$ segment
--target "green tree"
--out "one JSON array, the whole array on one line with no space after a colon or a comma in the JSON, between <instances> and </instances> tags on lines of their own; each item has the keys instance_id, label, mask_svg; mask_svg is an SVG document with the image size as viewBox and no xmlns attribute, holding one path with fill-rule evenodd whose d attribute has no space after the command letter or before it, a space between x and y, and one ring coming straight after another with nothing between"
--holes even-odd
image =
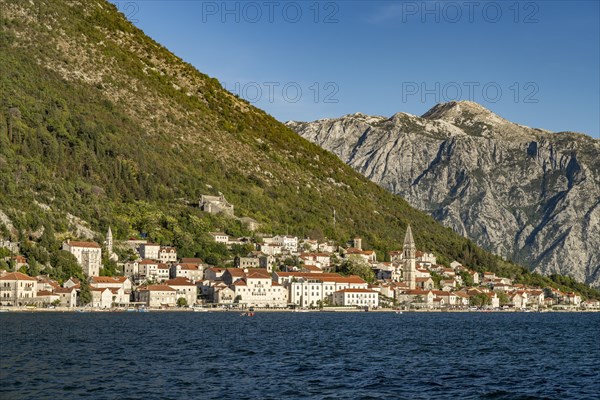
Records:
<instances>
[{"instance_id":1,"label":"green tree","mask_svg":"<svg viewBox=\"0 0 600 400\"><path fill-rule=\"evenodd\" d=\"M79 304L84 306L92 302L92 297L91 290L89 284L86 279L82 279L81 282L80 280L81 284L79 295Z\"/></svg>"},{"instance_id":2,"label":"green tree","mask_svg":"<svg viewBox=\"0 0 600 400\"><path fill-rule=\"evenodd\" d=\"M488 305L491 305L491 299L484 293L479 293L470 297L470 303L472 306L481 307Z\"/></svg>"},{"instance_id":3,"label":"green tree","mask_svg":"<svg viewBox=\"0 0 600 400\"><path fill-rule=\"evenodd\" d=\"M508 296L505 292L501 291L497 291L499 292L496 292L499 299L499 302L500 306L506 305L510 303L510 300Z\"/></svg>"},{"instance_id":4,"label":"green tree","mask_svg":"<svg viewBox=\"0 0 600 400\"><path fill-rule=\"evenodd\" d=\"M51 277L61 282L66 280L70 277L76 277L82 281L84 280L84 277L82 269L74 255L66 251L61 250L57 250L51 254L50 261L53 268L50 274Z\"/></svg>"},{"instance_id":5,"label":"green tree","mask_svg":"<svg viewBox=\"0 0 600 400\"><path fill-rule=\"evenodd\" d=\"M177 306L180 307L184 307L188 305L187 299L183 297L181 297L177 299Z\"/></svg>"},{"instance_id":6,"label":"green tree","mask_svg":"<svg viewBox=\"0 0 600 400\"><path fill-rule=\"evenodd\" d=\"M373 270L369 264L362 257L354 255L350 255L347 259L342 262L338 269L339 272L344 275L357 275L366 281L370 283L374 282L375 278L375 274Z\"/></svg>"},{"instance_id":7,"label":"green tree","mask_svg":"<svg viewBox=\"0 0 600 400\"><path fill-rule=\"evenodd\" d=\"M465 270L464 270L459 273L460 277L461 276L464 286L470 287L474 286L474 283L473 278L469 272Z\"/></svg>"}]
</instances>

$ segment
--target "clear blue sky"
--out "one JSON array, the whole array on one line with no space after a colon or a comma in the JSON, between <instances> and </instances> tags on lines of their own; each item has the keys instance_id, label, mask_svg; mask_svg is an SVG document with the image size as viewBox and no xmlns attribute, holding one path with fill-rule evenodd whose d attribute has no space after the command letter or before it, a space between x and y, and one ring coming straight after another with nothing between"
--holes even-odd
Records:
<instances>
[{"instance_id":1,"label":"clear blue sky","mask_svg":"<svg viewBox=\"0 0 600 400\"><path fill-rule=\"evenodd\" d=\"M112 0L122 12L148 35L203 72L220 80L226 88L245 97L280 120L311 120L359 112L388 116L400 111L420 115L437 103L455 99L476 101L509 120L526 125L555 131L572 130L600 138L600 12L599 1L383 1L244 1Z\"/></svg>"}]
</instances>

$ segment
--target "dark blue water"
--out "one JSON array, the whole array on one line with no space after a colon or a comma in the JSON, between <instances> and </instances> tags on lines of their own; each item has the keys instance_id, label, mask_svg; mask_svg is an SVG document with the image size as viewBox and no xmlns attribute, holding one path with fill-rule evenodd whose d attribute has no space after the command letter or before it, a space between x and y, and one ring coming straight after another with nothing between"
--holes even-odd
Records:
<instances>
[{"instance_id":1,"label":"dark blue water","mask_svg":"<svg viewBox=\"0 0 600 400\"><path fill-rule=\"evenodd\" d=\"M209 399L279 399L283 398L366 399L600 399L600 314L517 313L513 314L474 313L447 314L339 313L260 313L250 319L234 313L4 314L0 315L0 399Z\"/></svg>"}]
</instances>

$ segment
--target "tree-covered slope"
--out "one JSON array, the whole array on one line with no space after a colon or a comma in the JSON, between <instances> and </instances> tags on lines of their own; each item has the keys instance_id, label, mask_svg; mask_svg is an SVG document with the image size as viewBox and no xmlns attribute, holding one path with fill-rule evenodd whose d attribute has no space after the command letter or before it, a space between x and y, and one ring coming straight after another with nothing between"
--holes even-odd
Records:
<instances>
[{"instance_id":1,"label":"tree-covered slope","mask_svg":"<svg viewBox=\"0 0 600 400\"><path fill-rule=\"evenodd\" d=\"M0 208L15 229L0 224L5 235L38 238L45 227L59 238L76 235L76 217L88 223L94 232L104 232L110 224L118 239L144 232L152 239L178 246L183 257L202 253L201 244L206 242L205 231L222 228L234 234L245 233L237 221L206 215L193 206L202 194L222 192L236 207L236 216L250 216L262 223L261 230L345 240L356 234L363 236L365 244L383 253L399 248L406 224L412 223L418 246L436 252L445 263L454 258L480 270L487 269L530 280L537 279L521 268L489 254L352 170L336 157L304 139L262 111L224 90L216 79L205 76L139 31L107 1L63 0L0 0L2 11L0 40ZM332 210L336 210L337 223L333 225Z\"/></svg>"}]
</instances>

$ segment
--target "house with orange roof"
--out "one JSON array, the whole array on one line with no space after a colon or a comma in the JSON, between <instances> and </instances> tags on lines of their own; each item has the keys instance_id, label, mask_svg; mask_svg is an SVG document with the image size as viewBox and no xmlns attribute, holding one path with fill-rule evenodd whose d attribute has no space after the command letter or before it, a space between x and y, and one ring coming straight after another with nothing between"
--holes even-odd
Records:
<instances>
[{"instance_id":1,"label":"house with orange roof","mask_svg":"<svg viewBox=\"0 0 600 400\"><path fill-rule=\"evenodd\" d=\"M110 288L104 287L106 288L89 288L92 296L91 307L95 308L104 309L108 309L112 307L113 303L113 294Z\"/></svg>"},{"instance_id":2,"label":"house with orange roof","mask_svg":"<svg viewBox=\"0 0 600 400\"><path fill-rule=\"evenodd\" d=\"M177 299L184 298L189 306L191 306L197 303L198 294L198 290L196 284L186 278L182 277L171 279L166 281L164 284L176 290L176 295Z\"/></svg>"},{"instance_id":3,"label":"house with orange roof","mask_svg":"<svg viewBox=\"0 0 600 400\"><path fill-rule=\"evenodd\" d=\"M166 263L177 262L177 249L174 247L164 246L162 247L161 247L159 251L158 260L162 263Z\"/></svg>"},{"instance_id":4,"label":"house with orange roof","mask_svg":"<svg viewBox=\"0 0 600 400\"><path fill-rule=\"evenodd\" d=\"M151 308L172 307L176 306L177 300L177 290L167 285L149 285L144 287L139 288L137 292L136 299L139 302L145 303L146 306Z\"/></svg>"},{"instance_id":5,"label":"house with orange roof","mask_svg":"<svg viewBox=\"0 0 600 400\"><path fill-rule=\"evenodd\" d=\"M55 302L55 301L59 301L60 303L60 296L59 294L49 290L38 290L37 294L36 295L36 303L39 305L49 305Z\"/></svg>"},{"instance_id":6,"label":"house with orange roof","mask_svg":"<svg viewBox=\"0 0 600 400\"><path fill-rule=\"evenodd\" d=\"M66 288L72 288L79 289L81 285L81 283L79 279L75 277L70 277L69 279L64 282L63 283L63 287Z\"/></svg>"},{"instance_id":7,"label":"house with orange roof","mask_svg":"<svg viewBox=\"0 0 600 400\"><path fill-rule=\"evenodd\" d=\"M83 272L88 276L98 276L101 267L102 253L101 247L98 243L94 242L72 241L68 240L63 243L62 249L69 252L74 255L78 263L82 268Z\"/></svg>"},{"instance_id":8,"label":"house with orange roof","mask_svg":"<svg viewBox=\"0 0 600 400\"><path fill-rule=\"evenodd\" d=\"M318 306L319 302L331 301L333 293L345 289L368 289L368 284L363 279L357 276L349 276L345 277L335 273L313 273L291 272L274 272L275 278L289 290L289 303L304 307Z\"/></svg>"},{"instance_id":9,"label":"house with orange roof","mask_svg":"<svg viewBox=\"0 0 600 400\"><path fill-rule=\"evenodd\" d=\"M229 287L225 285L224 287L214 287L213 302L219 304L233 304L235 297L235 292Z\"/></svg>"},{"instance_id":10,"label":"house with orange roof","mask_svg":"<svg viewBox=\"0 0 600 400\"><path fill-rule=\"evenodd\" d=\"M418 288L426 290L430 290L434 289L434 282L432 278L430 277L417 277L416 279L415 277L415 282L416 288Z\"/></svg>"},{"instance_id":11,"label":"house with orange roof","mask_svg":"<svg viewBox=\"0 0 600 400\"><path fill-rule=\"evenodd\" d=\"M178 277L186 278L194 282L201 281L204 276L204 265L201 263L189 263L182 262L174 264L171 268L171 272L170 276L173 278L180 278Z\"/></svg>"},{"instance_id":12,"label":"house with orange roof","mask_svg":"<svg viewBox=\"0 0 600 400\"><path fill-rule=\"evenodd\" d=\"M33 303L38 291L37 285L38 285L37 279L31 277L25 274L18 272L11 272L0 277L0 305L15 306L24 306L28 304Z\"/></svg>"},{"instance_id":13,"label":"house with orange roof","mask_svg":"<svg viewBox=\"0 0 600 400\"><path fill-rule=\"evenodd\" d=\"M263 307L286 307L288 300L288 293L287 288L272 279L271 274L265 269L248 269L242 271L244 275L242 278L236 280L229 286L233 291L235 296L234 301L248 306ZM237 271L232 276L237 276Z\"/></svg>"},{"instance_id":14,"label":"house with orange roof","mask_svg":"<svg viewBox=\"0 0 600 400\"><path fill-rule=\"evenodd\" d=\"M375 251L371 250L362 250L357 248L351 247L345 250L343 255L345 259L354 256L359 257L368 262L375 262L376 260L376 255Z\"/></svg>"},{"instance_id":15,"label":"house with orange roof","mask_svg":"<svg viewBox=\"0 0 600 400\"><path fill-rule=\"evenodd\" d=\"M109 277L105 276L95 276L90 278L90 286L94 288L122 288L126 292L131 292L132 288L132 282L128 277L122 276Z\"/></svg>"},{"instance_id":16,"label":"house with orange roof","mask_svg":"<svg viewBox=\"0 0 600 400\"><path fill-rule=\"evenodd\" d=\"M515 308L520 309L526 308L527 304L527 297L525 292L520 291L516 291L509 294L510 305Z\"/></svg>"},{"instance_id":17,"label":"house with orange roof","mask_svg":"<svg viewBox=\"0 0 600 400\"><path fill-rule=\"evenodd\" d=\"M78 287L73 286L69 287L58 288L54 289L53 293L58 294L60 302L60 306L63 307L73 308L77 306L77 297Z\"/></svg>"},{"instance_id":18,"label":"house with orange roof","mask_svg":"<svg viewBox=\"0 0 600 400\"><path fill-rule=\"evenodd\" d=\"M40 275L36 277L36 278L38 282L38 291L48 291L52 292L56 289L61 287L58 283L58 282L44 275Z\"/></svg>"},{"instance_id":19,"label":"house with orange roof","mask_svg":"<svg viewBox=\"0 0 600 400\"><path fill-rule=\"evenodd\" d=\"M567 293L563 298L563 301L567 304L575 306L577 306L581 305L582 300L581 296L573 292L569 292L571 293Z\"/></svg>"},{"instance_id":20,"label":"house with orange roof","mask_svg":"<svg viewBox=\"0 0 600 400\"><path fill-rule=\"evenodd\" d=\"M23 267L28 265L27 260L24 256L20 255L16 255L12 257L12 261L13 261L15 266L15 270L18 270Z\"/></svg>"}]
</instances>

